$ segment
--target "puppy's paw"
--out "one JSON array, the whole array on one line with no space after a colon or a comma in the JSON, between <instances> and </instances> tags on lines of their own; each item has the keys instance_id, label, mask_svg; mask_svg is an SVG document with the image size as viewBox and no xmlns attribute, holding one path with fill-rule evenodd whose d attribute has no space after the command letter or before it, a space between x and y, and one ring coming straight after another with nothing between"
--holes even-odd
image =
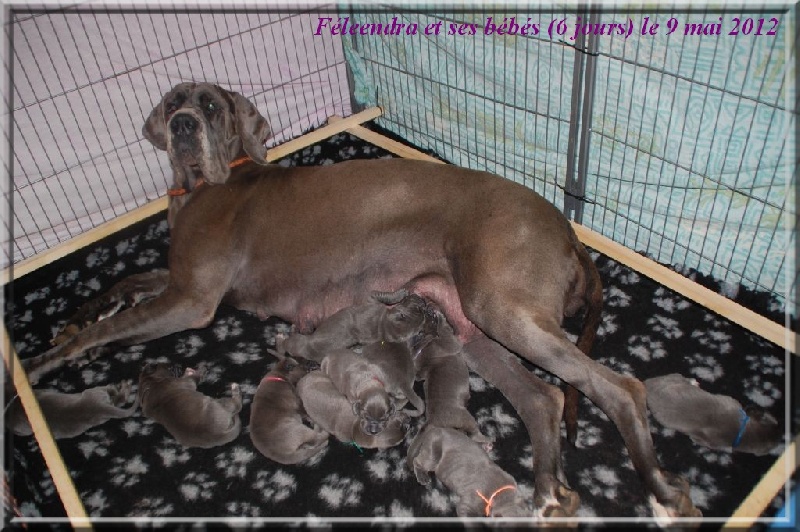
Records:
<instances>
[{"instance_id":1,"label":"puppy's paw","mask_svg":"<svg viewBox=\"0 0 800 532\"><path fill-rule=\"evenodd\" d=\"M231 383L231 392L230 390L231 396L235 399L240 400L241 398L241 390L240 386L236 383Z\"/></svg>"}]
</instances>

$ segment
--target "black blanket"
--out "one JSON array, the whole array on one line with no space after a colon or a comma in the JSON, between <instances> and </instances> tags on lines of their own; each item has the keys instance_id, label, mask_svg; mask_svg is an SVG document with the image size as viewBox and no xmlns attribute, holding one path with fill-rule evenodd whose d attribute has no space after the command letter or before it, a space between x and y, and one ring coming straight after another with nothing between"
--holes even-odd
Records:
<instances>
[{"instance_id":1,"label":"black blanket","mask_svg":"<svg viewBox=\"0 0 800 532\"><path fill-rule=\"evenodd\" d=\"M364 450L331 439L328 449L305 465L282 466L257 453L246 430L231 444L208 450L182 448L162 427L140 416L112 421L58 444L89 514L98 517L178 517L187 519L217 517L418 517L454 518L454 497L436 480L430 488L419 485L405 465L406 447L419 425L413 426L404 444L384 451ZM593 252L605 289L604 316L593 356L613 369L642 379L675 372L697 379L705 389L764 407L781 421L786 411L786 357L783 350L600 254ZM100 294L126 275L166 266L169 236L164 213L136 224L20 279L6 287L6 322L21 358L43 353L56 330L83 302ZM38 385L70 392L127 379L137 381L140 369L147 361L168 361L208 369L200 390L215 397L223 394L232 381L240 384L244 395L243 424L248 425L250 402L257 385L275 359L266 352L278 330L288 330L288 325L222 306L209 328L178 333L141 345L113 348L107 356L80 368L66 368ZM619 434L603 413L584 398L581 406L578 448L570 448L563 439L563 458L568 481L582 499L579 516L608 518L650 516L643 485L634 471ZM692 443L687 436L665 429L651 418L649 423L663 468L682 475L692 484L692 499L705 515L720 522L732 514L779 455L759 456L708 450ZM485 433L497 439L491 456L516 478L529 501L532 497L531 448L525 428L503 395L473 374L469 407ZM27 516L64 516L64 511L33 437L10 437L6 431L6 470L18 511ZM344 133L283 160L281 164L325 164L351 158L387 157L385 152ZM767 296L740 291L741 300L782 321ZM782 501L780 494L767 515ZM713 280L700 279L713 288Z\"/></svg>"}]
</instances>

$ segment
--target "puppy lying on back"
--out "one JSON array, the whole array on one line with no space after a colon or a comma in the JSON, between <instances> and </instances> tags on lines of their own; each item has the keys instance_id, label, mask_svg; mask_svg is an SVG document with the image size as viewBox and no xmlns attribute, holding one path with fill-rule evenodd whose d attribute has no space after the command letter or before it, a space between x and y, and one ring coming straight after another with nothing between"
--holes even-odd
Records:
<instances>
[{"instance_id":1,"label":"puppy lying on back","mask_svg":"<svg viewBox=\"0 0 800 532\"><path fill-rule=\"evenodd\" d=\"M528 517L533 515L517 490L517 484L513 477L494 463L486 453L481 445L458 430L438 427L427 424L410 445L407 457L408 466L421 484L428 485L432 481L428 472L434 472L437 478L449 489L457 494L459 498L456 511L459 517Z\"/></svg>"},{"instance_id":2,"label":"puppy lying on back","mask_svg":"<svg viewBox=\"0 0 800 532\"><path fill-rule=\"evenodd\" d=\"M276 342L276 349L278 356L288 354L313 360L320 361L333 349L345 348L382 341L395 342L404 342L421 331L430 315L426 300L415 294L410 294L404 289L392 293L374 292L372 297L375 301L342 309L323 321L312 334L306 335L294 333L285 339L279 338Z\"/></svg>"},{"instance_id":3,"label":"puppy lying on back","mask_svg":"<svg viewBox=\"0 0 800 532\"><path fill-rule=\"evenodd\" d=\"M316 371L308 374L298 382L297 389L305 410L314 423L324 430L343 442L351 442L363 448L376 448L381 449L394 446L402 442L405 436L408 417L402 413L396 413L384 422L384 429L375 435L366 434L361 428L361 423L358 417L353 413L351 405L345 396L338 391L331 380L324 373Z\"/></svg>"},{"instance_id":4,"label":"puppy lying on back","mask_svg":"<svg viewBox=\"0 0 800 532\"><path fill-rule=\"evenodd\" d=\"M74 437L111 419L131 417L139 406L136 400L130 408L119 408L128 401L131 390L131 382L125 381L118 384L90 388L80 393L64 393L48 389L33 390L40 407L55 440ZM32 435L32 429L19 399L15 397L9 405L6 415L6 426L16 434L22 436Z\"/></svg>"},{"instance_id":5,"label":"puppy lying on back","mask_svg":"<svg viewBox=\"0 0 800 532\"><path fill-rule=\"evenodd\" d=\"M664 426L686 434L696 443L713 449L746 452L762 456L783 442L783 432L775 419L767 413L755 407L745 410L738 401L726 395L712 394L692 384L690 380L678 374L672 374L644 380L647 390L647 404L655 419Z\"/></svg>"},{"instance_id":6,"label":"puppy lying on back","mask_svg":"<svg viewBox=\"0 0 800 532\"><path fill-rule=\"evenodd\" d=\"M437 331L434 339L426 345L414 362L418 378L425 381L424 385L427 423L439 427L456 429L466 433L474 440L483 443L489 443L490 439L482 434L475 419L466 408L470 395L469 390L469 374L467 366L461 355L461 345L442 313L435 311L434 318L437 324Z\"/></svg>"},{"instance_id":7,"label":"puppy lying on back","mask_svg":"<svg viewBox=\"0 0 800 532\"><path fill-rule=\"evenodd\" d=\"M405 413L413 417L421 416L425 410L425 403L413 390L415 375L413 356L412 339L405 342L378 342L364 346L361 355L347 349L332 350L322 361L321 370L330 378L337 390L343 394L351 404L353 413L360 417L362 430L365 434L372 435L378 434L396 411L410 401L416 410Z\"/></svg>"},{"instance_id":8,"label":"puppy lying on back","mask_svg":"<svg viewBox=\"0 0 800 532\"><path fill-rule=\"evenodd\" d=\"M257 389L251 405L250 428L250 436L256 448L266 457L282 464L293 464L301 462L317 454L327 446L330 434L321 429L308 427L302 421L306 415L295 387L298 381L310 371L319 367L317 363L301 359L295 359L287 356L276 363L273 368L262 380Z\"/></svg>"},{"instance_id":9,"label":"puppy lying on back","mask_svg":"<svg viewBox=\"0 0 800 532\"><path fill-rule=\"evenodd\" d=\"M188 367L182 375L179 368L165 363L145 365L140 374L139 397L143 414L164 426L167 430L178 442L187 447L211 448L230 442L238 436L241 430L241 422L238 415L242 407L241 391L235 382L231 387L232 396L218 399L213 399L197 391L197 384L203 376L195 370Z\"/></svg>"}]
</instances>

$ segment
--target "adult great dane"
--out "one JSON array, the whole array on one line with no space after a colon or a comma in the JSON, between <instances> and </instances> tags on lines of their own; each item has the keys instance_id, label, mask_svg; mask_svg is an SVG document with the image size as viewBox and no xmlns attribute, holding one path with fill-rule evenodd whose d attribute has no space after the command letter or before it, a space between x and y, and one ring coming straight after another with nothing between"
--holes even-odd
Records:
<instances>
[{"instance_id":1,"label":"adult great dane","mask_svg":"<svg viewBox=\"0 0 800 532\"><path fill-rule=\"evenodd\" d=\"M524 421L533 442L535 505L538 516L573 516L580 498L569 488L561 466L560 421L565 399L561 391L522 368L520 356L576 387L604 411L620 431L635 468L649 491L655 515L668 517L701 516L690 500L687 482L660 469L648 428L645 389L640 380L618 374L588 357L600 317L602 290L596 268L566 219L554 206L528 188L491 174L452 166L398 159L348 161L328 166L287 168L266 163L263 142L270 132L268 123L245 97L208 83L181 83L168 92L148 117L142 132L157 148L167 152L173 170L176 199L170 207L171 238L168 273L155 273L136 288L157 297L90 324L46 353L23 362L33 381L91 348L113 342L138 343L183 330L208 326L222 301L265 318L272 315L294 323L301 332L310 331L327 316L347 306L366 302L373 291L393 291L404 288L423 296L441 308L462 342L468 366L503 392ZM575 346L561 330L562 318L585 308L584 328ZM97 310L120 300L123 289L115 289L88 306Z\"/></svg>"}]
</instances>

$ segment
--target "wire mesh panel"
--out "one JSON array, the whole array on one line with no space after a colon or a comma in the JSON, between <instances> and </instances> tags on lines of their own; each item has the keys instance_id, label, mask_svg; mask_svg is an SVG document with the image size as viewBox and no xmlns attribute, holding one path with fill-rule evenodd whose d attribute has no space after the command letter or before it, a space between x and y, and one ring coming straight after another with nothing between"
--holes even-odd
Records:
<instances>
[{"instance_id":1,"label":"wire mesh panel","mask_svg":"<svg viewBox=\"0 0 800 532\"><path fill-rule=\"evenodd\" d=\"M600 39L586 193L589 200L582 223L632 249L647 253L660 262L693 268L728 283L732 292L740 284L774 293L793 307L795 210L794 199L795 146L794 39L793 12L728 12L660 13L649 18L650 25L657 24L664 30L647 39L627 39L615 35ZM766 34L777 24L775 36Z\"/></svg>"},{"instance_id":2,"label":"wire mesh panel","mask_svg":"<svg viewBox=\"0 0 800 532\"><path fill-rule=\"evenodd\" d=\"M308 12L225 11L159 10L116 11L80 8L42 11L12 10L6 28L9 50L12 98L13 226L13 252L4 244L3 266L31 256L163 195L170 181L167 160L142 138L141 128L150 111L173 85L185 81L209 81L247 96L270 121L274 136L268 143L280 143L324 122L332 113L346 116L351 113L346 69L340 38L314 36L309 29L318 16Z\"/></svg>"},{"instance_id":3,"label":"wire mesh panel","mask_svg":"<svg viewBox=\"0 0 800 532\"><path fill-rule=\"evenodd\" d=\"M584 208L579 222L658 261L712 275L725 283L731 296L741 284L771 293L794 309L795 283L794 134L796 111L794 85L795 12L788 9L761 13L657 13L647 19L651 27L658 22L662 31L642 36L643 14L605 11L592 15L554 12L514 13L499 10L409 13L388 6L382 13L350 11L340 23L369 28L345 39L346 53L356 76L356 100L384 108L381 125L424 148L433 150L454 164L492 171L533 188L559 207L565 205L564 188L583 183ZM371 33L372 25L416 24L416 35ZM582 49L578 36L592 34L597 50ZM591 83L587 98L575 99L584 83ZM536 25L536 34L522 34L523 24ZM768 35L774 18L780 22L776 35ZM586 150L568 149L580 140L586 141ZM579 53L588 66L573 69ZM730 35L735 19L739 20L739 35ZM426 34L440 20L440 32ZM590 111L582 121L583 108Z\"/></svg>"},{"instance_id":4,"label":"wire mesh panel","mask_svg":"<svg viewBox=\"0 0 800 532\"><path fill-rule=\"evenodd\" d=\"M347 14L349 24L396 26L403 24L404 28L393 34L358 35L344 38L348 60L356 74L355 96L359 102L383 107L384 113L378 123L420 147L433 150L453 164L494 172L529 186L561 206L570 120L571 75L574 52L568 45L552 41L541 33L541 21L557 15L548 14L525 15L493 12L417 13L397 13L390 10L386 12L355 12ZM521 32L524 27L527 35L485 34L513 17ZM440 23L438 33L426 35L425 29Z\"/></svg>"}]
</instances>

